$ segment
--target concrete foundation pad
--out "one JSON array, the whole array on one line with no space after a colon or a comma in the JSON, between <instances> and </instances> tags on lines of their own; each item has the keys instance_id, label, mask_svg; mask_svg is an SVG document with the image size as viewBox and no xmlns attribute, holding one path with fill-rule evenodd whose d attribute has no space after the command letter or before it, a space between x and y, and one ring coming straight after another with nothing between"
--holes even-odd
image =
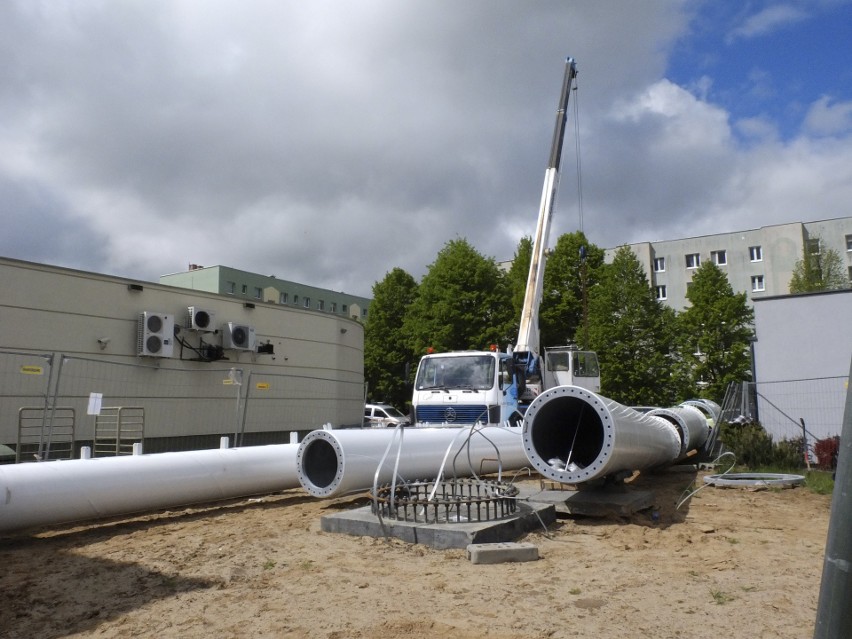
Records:
<instances>
[{"instance_id":1,"label":"concrete foundation pad","mask_svg":"<svg viewBox=\"0 0 852 639\"><path fill-rule=\"evenodd\" d=\"M538 547L529 543L505 542L501 543L471 544L467 548L467 558L474 564L488 564L535 561L539 558Z\"/></svg>"},{"instance_id":2,"label":"concrete foundation pad","mask_svg":"<svg viewBox=\"0 0 852 639\"><path fill-rule=\"evenodd\" d=\"M531 502L553 504L558 515L576 515L596 517L615 516L629 516L637 512L651 507L654 502L654 493L650 491L630 489L622 486L606 486L573 490L546 489L535 491L522 491L521 497Z\"/></svg>"},{"instance_id":3,"label":"concrete foundation pad","mask_svg":"<svg viewBox=\"0 0 852 639\"><path fill-rule=\"evenodd\" d=\"M553 504L539 503L519 503L516 515L498 521L459 523L435 523L431 524L384 519L380 521L371 511L370 506L323 516L321 522L321 531L363 536L381 537L385 536L394 537L410 543L420 543L437 549L466 548L471 544L511 542L525 533L555 523L556 511Z\"/></svg>"}]
</instances>

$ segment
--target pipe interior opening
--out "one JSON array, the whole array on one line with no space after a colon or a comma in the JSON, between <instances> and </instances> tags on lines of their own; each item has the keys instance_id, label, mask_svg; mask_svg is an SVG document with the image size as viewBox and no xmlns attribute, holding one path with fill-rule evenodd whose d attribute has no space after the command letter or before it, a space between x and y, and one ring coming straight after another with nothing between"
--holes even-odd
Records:
<instances>
[{"instance_id":1,"label":"pipe interior opening","mask_svg":"<svg viewBox=\"0 0 852 639\"><path fill-rule=\"evenodd\" d=\"M530 427L533 447L537 455L546 462L556 458L564 464L573 464L580 468L586 468L600 455L604 440L604 431L601 419L596 410L581 398L568 396L562 397L556 396L540 407L532 420Z\"/></svg>"},{"instance_id":2,"label":"pipe interior opening","mask_svg":"<svg viewBox=\"0 0 852 639\"><path fill-rule=\"evenodd\" d=\"M302 472L312 484L321 489L327 488L335 479L338 469L338 458L334 446L324 439L318 438L306 445L302 456Z\"/></svg>"}]
</instances>

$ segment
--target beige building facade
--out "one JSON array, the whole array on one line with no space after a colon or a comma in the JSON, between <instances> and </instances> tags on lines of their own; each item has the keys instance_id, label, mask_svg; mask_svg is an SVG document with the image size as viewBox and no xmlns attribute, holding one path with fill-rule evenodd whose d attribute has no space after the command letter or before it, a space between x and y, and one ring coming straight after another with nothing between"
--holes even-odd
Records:
<instances>
[{"instance_id":1,"label":"beige building facade","mask_svg":"<svg viewBox=\"0 0 852 639\"><path fill-rule=\"evenodd\" d=\"M22 436L29 442L28 457L36 441L40 450L49 442L57 449L71 427L75 449L93 442L124 414L133 422L144 421L144 429L134 437L142 441L146 452L218 447L222 436L228 436L231 444L286 443L293 431L306 432L330 424L334 426L361 425L363 406L363 324L344 315L260 301L255 302L226 295L0 258L0 443L17 450Z\"/></svg>"}]
</instances>

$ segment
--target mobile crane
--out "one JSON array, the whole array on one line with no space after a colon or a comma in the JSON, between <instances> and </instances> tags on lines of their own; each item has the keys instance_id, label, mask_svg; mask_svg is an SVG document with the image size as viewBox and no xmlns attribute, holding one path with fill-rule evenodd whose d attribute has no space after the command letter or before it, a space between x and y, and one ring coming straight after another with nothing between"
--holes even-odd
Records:
<instances>
[{"instance_id":1,"label":"mobile crane","mask_svg":"<svg viewBox=\"0 0 852 639\"><path fill-rule=\"evenodd\" d=\"M569 98L577 73L575 59L568 57L566 63L550 155L545 177L516 345L506 351L464 351L426 354L419 362L413 395L413 414L415 426L488 424L506 424L517 426L527 405L543 390L560 385L577 385L598 393L600 389L600 378L596 353L567 346L544 349L544 357L540 356L539 311L541 301L548 240L557 189Z\"/></svg>"}]
</instances>

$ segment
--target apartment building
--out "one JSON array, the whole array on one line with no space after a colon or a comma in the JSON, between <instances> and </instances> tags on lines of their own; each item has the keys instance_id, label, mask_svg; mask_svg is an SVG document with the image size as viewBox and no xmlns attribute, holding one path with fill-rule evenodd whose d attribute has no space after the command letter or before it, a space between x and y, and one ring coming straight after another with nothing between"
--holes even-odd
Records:
<instances>
[{"instance_id":1,"label":"apartment building","mask_svg":"<svg viewBox=\"0 0 852 639\"><path fill-rule=\"evenodd\" d=\"M164 275L158 280L161 284L220 294L243 300L247 303L261 302L318 311L361 321L366 320L371 299L307 285L219 265L208 267L190 264L187 271Z\"/></svg>"},{"instance_id":2,"label":"apartment building","mask_svg":"<svg viewBox=\"0 0 852 639\"><path fill-rule=\"evenodd\" d=\"M805 247L813 253L835 250L840 256L850 281L852 283L852 216L820 221L790 223L734 232L655 242L644 242L628 245L642 264L657 299L678 311L688 306L686 294L694 272L706 261L711 261L725 272L734 291L747 293L750 300L761 297L787 294L796 262L802 258ZM606 249L606 261L611 262L617 248Z\"/></svg>"}]
</instances>

